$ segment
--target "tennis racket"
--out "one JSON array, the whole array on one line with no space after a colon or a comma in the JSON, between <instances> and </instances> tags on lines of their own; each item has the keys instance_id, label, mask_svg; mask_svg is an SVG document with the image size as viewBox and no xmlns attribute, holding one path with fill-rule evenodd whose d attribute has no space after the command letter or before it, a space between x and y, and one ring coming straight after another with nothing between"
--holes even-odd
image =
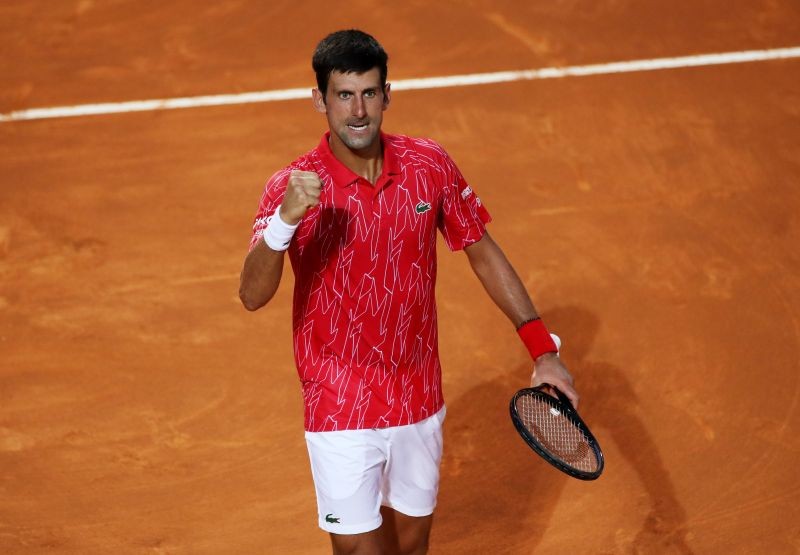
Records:
<instances>
[{"instance_id":1,"label":"tennis racket","mask_svg":"<svg viewBox=\"0 0 800 555\"><path fill-rule=\"evenodd\" d=\"M556 468L573 477L583 480L596 480L604 469L604 459L602 451L597 441L565 395L556 388L548 384L543 384L535 388L525 388L518 391L510 401L510 413L513 424L526 443L539 455ZM546 392L548 388L555 391L557 399ZM554 335L555 343L560 347L560 340Z\"/></svg>"}]
</instances>

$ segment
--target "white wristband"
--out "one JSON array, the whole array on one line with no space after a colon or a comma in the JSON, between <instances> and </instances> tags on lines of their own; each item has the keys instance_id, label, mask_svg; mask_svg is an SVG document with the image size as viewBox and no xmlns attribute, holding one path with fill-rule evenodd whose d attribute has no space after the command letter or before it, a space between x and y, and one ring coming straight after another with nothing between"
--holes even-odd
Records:
<instances>
[{"instance_id":1,"label":"white wristband","mask_svg":"<svg viewBox=\"0 0 800 555\"><path fill-rule=\"evenodd\" d=\"M266 227L263 232L263 238L269 248L276 251L285 251L288 247L295 232L300 223L291 225L284 222L280 216L280 204L276 209L272 216L268 218Z\"/></svg>"}]
</instances>

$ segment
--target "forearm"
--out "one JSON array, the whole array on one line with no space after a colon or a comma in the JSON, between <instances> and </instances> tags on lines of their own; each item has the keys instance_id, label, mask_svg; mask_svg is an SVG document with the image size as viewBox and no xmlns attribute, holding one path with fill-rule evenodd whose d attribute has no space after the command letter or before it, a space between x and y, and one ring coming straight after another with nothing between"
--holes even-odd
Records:
<instances>
[{"instance_id":1,"label":"forearm","mask_svg":"<svg viewBox=\"0 0 800 555\"><path fill-rule=\"evenodd\" d=\"M524 285L498 245L492 240L487 231L481 240L465 249L472 268L490 297L494 302L516 327L526 321L538 316L536 310Z\"/></svg>"},{"instance_id":2,"label":"forearm","mask_svg":"<svg viewBox=\"0 0 800 555\"><path fill-rule=\"evenodd\" d=\"M263 240L259 240L255 246L246 257L240 277L239 297L247 310L254 311L268 303L277 291L282 275L284 259L284 251L276 251L269 248Z\"/></svg>"},{"instance_id":3,"label":"forearm","mask_svg":"<svg viewBox=\"0 0 800 555\"><path fill-rule=\"evenodd\" d=\"M556 387L568 396L576 408L578 404L579 396L573 385L573 378L556 355L557 349L542 321L530 322L520 329L520 325L538 316L535 308L523 284L499 247L486 232L482 239L465 249L473 269L489 295L501 310L505 313L518 329L521 339L530 353L535 365L531 383L532 387L545 383Z\"/></svg>"}]
</instances>

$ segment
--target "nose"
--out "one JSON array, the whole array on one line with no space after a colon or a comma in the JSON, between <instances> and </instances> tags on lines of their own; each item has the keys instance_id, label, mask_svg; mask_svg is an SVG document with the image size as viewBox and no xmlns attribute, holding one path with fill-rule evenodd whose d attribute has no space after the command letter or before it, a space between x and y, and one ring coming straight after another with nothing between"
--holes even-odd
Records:
<instances>
[{"instance_id":1,"label":"nose","mask_svg":"<svg viewBox=\"0 0 800 555\"><path fill-rule=\"evenodd\" d=\"M354 117L363 118L366 114L365 104L363 96L357 94L353 96L354 100L353 106L352 108Z\"/></svg>"}]
</instances>

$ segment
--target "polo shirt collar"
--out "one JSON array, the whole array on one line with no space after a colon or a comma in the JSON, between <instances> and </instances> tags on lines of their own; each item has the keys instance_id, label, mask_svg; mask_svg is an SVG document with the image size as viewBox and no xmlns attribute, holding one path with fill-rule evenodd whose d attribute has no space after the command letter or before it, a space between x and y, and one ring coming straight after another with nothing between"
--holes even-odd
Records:
<instances>
[{"instance_id":1,"label":"polo shirt collar","mask_svg":"<svg viewBox=\"0 0 800 555\"><path fill-rule=\"evenodd\" d=\"M323 136L318 147L319 153L335 184L341 187L346 187L358 181L361 177L348 168L334 156L329 144L330 131L327 131ZM400 173L400 159L398 154L391 144L389 137L384 133L380 131L380 138L383 151L383 156L382 173L378 180L379 183L387 181L388 176L396 175Z\"/></svg>"}]
</instances>

